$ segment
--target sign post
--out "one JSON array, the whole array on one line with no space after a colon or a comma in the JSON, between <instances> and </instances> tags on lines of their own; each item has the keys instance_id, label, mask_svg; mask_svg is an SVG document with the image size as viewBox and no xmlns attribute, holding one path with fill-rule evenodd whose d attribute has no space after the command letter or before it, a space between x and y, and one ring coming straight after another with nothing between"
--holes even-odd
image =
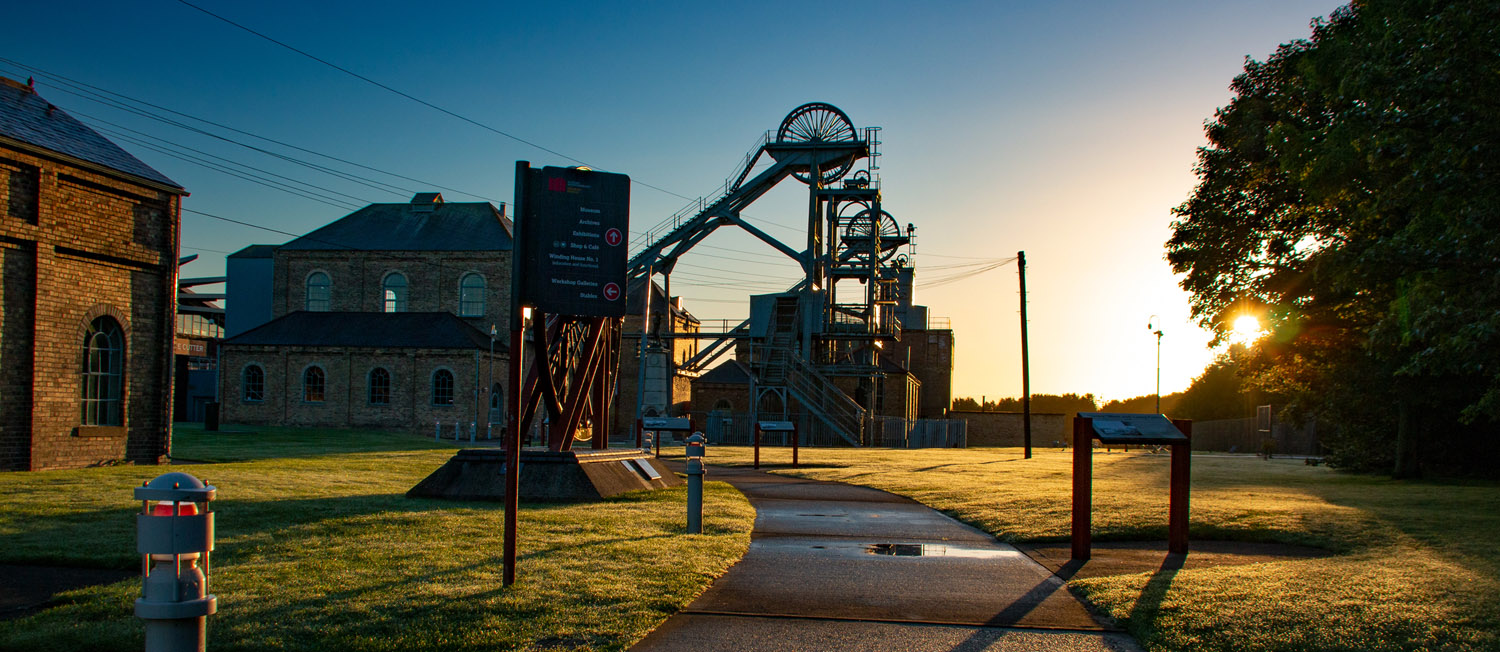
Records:
<instances>
[{"instance_id":1,"label":"sign post","mask_svg":"<svg viewBox=\"0 0 1500 652\"><path fill-rule=\"evenodd\" d=\"M593 403L595 447L607 444L609 365L618 338L601 335L618 328L618 319L624 316L629 206L629 176L586 169L551 167L533 169L527 161L516 161L514 241L511 286L511 363L509 373L509 421L506 431L503 582L507 587L515 581L521 432L536 398L546 394L547 411L555 418L549 445L554 450L568 450L586 404ZM560 320L590 321L588 341L578 353L583 365L558 370L571 378L565 393L553 384L554 356L546 337L548 314ZM540 333L532 374L541 381L523 390L524 316L529 309Z\"/></svg>"},{"instance_id":2,"label":"sign post","mask_svg":"<svg viewBox=\"0 0 1500 652\"><path fill-rule=\"evenodd\" d=\"M1074 421L1073 438L1074 454L1071 538L1072 559L1085 561L1091 558L1092 460L1092 441L1096 438L1106 445L1115 444L1167 445L1171 447L1171 472L1169 490L1169 553L1187 554L1188 548L1189 493L1192 420L1169 420L1161 414L1105 413L1079 413Z\"/></svg>"},{"instance_id":3,"label":"sign post","mask_svg":"<svg viewBox=\"0 0 1500 652\"><path fill-rule=\"evenodd\" d=\"M792 467L798 467L798 447L799 435L794 421L757 421L754 442L755 451L754 456L754 468L759 469L761 432L790 432L792 441Z\"/></svg>"}]
</instances>

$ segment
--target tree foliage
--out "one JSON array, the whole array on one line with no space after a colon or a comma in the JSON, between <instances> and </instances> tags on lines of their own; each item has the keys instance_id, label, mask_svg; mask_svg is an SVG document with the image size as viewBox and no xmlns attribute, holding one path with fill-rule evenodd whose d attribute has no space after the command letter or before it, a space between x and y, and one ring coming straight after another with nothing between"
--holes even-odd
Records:
<instances>
[{"instance_id":1,"label":"tree foliage","mask_svg":"<svg viewBox=\"0 0 1500 652\"><path fill-rule=\"evenodd\" d=\"M1245 369L1258 387L1291 397L1295 412L1321 418L1334 459L1352 466L1392 463L1398 476L1415 472L1418 453L1430 462L1471 462L1500 413L1500 165L1500 3L1485 1L1384 0L1355 2L1313 22L1311 38L1284 44L1264 62L1249 59L1230 87L1236 96L1205 125L1210 145L1199 149L1196 191L1177 208L1166 256L1190 293L1195 317L1222 338L1238 313L1260 313L1272 332L1245 360Z\"/></svg>"},{"instance_id":2,"label":"tree foliage","mask_svg":"<svg viewBox=\"0 0 1500 652\"><path fill-rule=\"evenodd\" d=\"M1060 413L1072 416L1081 411L1086 412L1097 410L1098 403L1093 394L1080 394L1069 393L1060 395L1046 394L1033 394L1031 398L1031 411L1038 413ZM1020 412L1024 409L1020 398L1003 398L981 403L970 397L960 397L953 400L951 409L965 411Z\"/></svg>"}]
</instances>

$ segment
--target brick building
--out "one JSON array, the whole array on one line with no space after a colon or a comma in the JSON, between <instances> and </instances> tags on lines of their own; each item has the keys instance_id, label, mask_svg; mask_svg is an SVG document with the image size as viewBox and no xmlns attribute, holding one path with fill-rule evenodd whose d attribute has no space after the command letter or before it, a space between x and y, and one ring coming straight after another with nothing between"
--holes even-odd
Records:
<instances>
[{"instance_id":1,"label":"brick building","mask_svg":"<svg viewBox=\"0 0 1500 652\"><path fill-rule=\"evenodd\" d=\"M170 451L172 366L180 208L184 189L36 94L30 86L0 77L0 470L36 470L86 466L116 462L159 463Z\"/></svg>"},{"instance_id":2,"label":"brick building","mask_svg":"<svg viewBox=\"0 0 1500 652\"><path fill-rule=\"evenodd\" d=\"M475 423L481 437L492 420L498 428L503 416L503 381L509 358L504 336L491 342L491 327L506 329L509 317L512 223L488 202L445 202L439 193L418 193L410 202L372 204L311 233L270 250L256 249L258 258L270 253L270 266L228 267L229 323L243 330L224 342L220 371L223 420L227 423L384 428L432 434L436 421L451 430L454 422ZM268 288L271 321L261 324L242 321L234 313L243 288Z\"/></svg>"}]
</instances>

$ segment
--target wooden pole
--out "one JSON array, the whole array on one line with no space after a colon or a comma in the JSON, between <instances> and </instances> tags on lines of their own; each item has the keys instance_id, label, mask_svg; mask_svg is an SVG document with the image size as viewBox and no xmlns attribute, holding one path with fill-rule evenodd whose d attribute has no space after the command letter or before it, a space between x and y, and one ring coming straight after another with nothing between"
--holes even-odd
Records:
<instances>
[{"instance_id":1,"label":"wooden pole","mask_svg":"<svg viewBox=\"0 0 1500 652\"><path fill-rule=\"evenodd\" d=\"M1187 554L1189 547L1188 540L1191 458L1192 420L1173 420L1173 424L1179 431L1188 436L1188 442L1172 445L1169 499L1169 552L1177 554Z\"/></svg>"},{"instance_id":2,"label":"wooden pole","mask_svg":"<svg viewBox=\"0 0 1500 652\"><path fill-rule=\"evenodd\" d=\"M1071 559L1085 561L1091 558L1091 501L1092 479L1092 419L1075 417L1073 423L1073 476L1071 538L1072 548Z\"/></svg>"},{"instance_id":3,"label":"wooden pole","mask_svg":"<svg viewBox=\"0 0 1500 652\"><path fill-rule=\"evenodd\" d=\"M1031 459L1032 453L1031 405L1029 387L1029 358L1027 312L1026 286L1025 275L1026 264L1024 251L1019 251L1018 256L1020 295L1020 323L1023 391L1022 405L1023 409L1023 425L1024 459Z\"/></svg>"}]
</instances>

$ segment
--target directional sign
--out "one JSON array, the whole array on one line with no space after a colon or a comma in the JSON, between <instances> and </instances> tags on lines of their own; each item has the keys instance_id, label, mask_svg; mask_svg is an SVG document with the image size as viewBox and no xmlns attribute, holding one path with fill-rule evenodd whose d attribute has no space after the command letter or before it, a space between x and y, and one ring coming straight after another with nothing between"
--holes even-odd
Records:
<instances>
[{"instance_id":1,"label":"directional sign","mask_svg":"<svg viewBox=\"0 0 1500 652\"><path fill-rule=\"evenodd\" d=\"M547 313L584 316L621 317L625 312L624 291L627 253L623 234L628 231L629 176L574 168L548 167L528 170L520 232L523 236L522 301Z\"/></svg>"}]
</instances>

